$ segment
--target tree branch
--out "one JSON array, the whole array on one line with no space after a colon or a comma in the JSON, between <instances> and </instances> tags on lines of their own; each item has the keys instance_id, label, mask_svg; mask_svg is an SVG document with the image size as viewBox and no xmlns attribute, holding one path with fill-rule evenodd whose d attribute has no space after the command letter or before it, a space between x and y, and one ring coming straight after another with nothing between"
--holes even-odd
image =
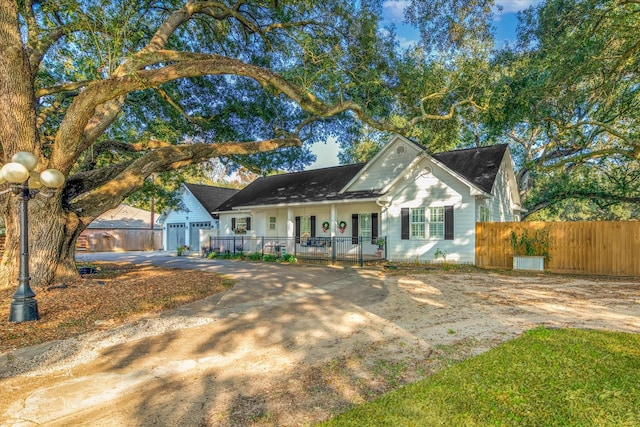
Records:
<instances>
[{"instance_id":1,"label":"tree branch","mask_svg":"<svg viewBox=\"0 0 640 427\"><path fill-rule=\"evenodd\" d=\"M91 188L83 187L81 193L68 191L69 203L74 210L82 209L88 216L97 215L107 210L115 207L128 196L141 188L146 178L153 173L167 171L208 160L217 157L231 157L237 155L245 155L276 150L275 149L302 145L298 138L280 138L254 142L229 142L209 144L194 144L164 147L153 150L134 160L129 163L122 163L111 167L104 173L110 177L106 180L100 176L102 169L78 174L69 179L73 183L86 181L101 184Z\"/></svg>"},{"instance_id":2,"label":"tree branch","mask_svg":"<svg viewBox=\"0 0 640 427\"><path fill-rule=\"evenodd\" d=\"M90 84L93 82L89 80L85 80L85 81L65 83L47 88L41 88L35 91L35 95L37 99L44 96L51 95L56 93L77 91L77 90Z\"/></svg>"}]
</instances>

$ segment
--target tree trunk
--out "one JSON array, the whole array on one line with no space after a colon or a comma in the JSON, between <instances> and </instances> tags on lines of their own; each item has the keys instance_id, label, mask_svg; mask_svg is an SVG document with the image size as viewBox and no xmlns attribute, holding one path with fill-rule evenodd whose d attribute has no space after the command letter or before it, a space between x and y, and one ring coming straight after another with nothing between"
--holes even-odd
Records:
<instances>
[{"instance_id":1,"label":"tree trunk","mask_svg":"<svg viewBox=\"0 0 640 427\"><path fill-rule=\"evenodd\" d=\"M29 267L32 287L37 288L60 282L78 275L74 262L74 245L82 227L77 215L65 213L60 202L60 197L57 193L54 197L47 198L42 195L38 195L29 201L28 218L29 230ZM7 231L6 244L2 265L0 269L0 287L11 287L17 284L20 261L19 246L20 227L18 206L20 200L11 193L5 218Z\"/></svg>"}]
</instances>

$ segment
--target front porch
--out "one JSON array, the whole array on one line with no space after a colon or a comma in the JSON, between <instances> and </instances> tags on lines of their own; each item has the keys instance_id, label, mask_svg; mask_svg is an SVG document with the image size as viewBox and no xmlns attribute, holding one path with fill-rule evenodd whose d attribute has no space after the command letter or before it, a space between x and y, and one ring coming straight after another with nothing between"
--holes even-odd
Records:
<instances>
[{"instance_id":1,"label":"front porch","mask_svg":"<svg viewBox=\"0 0 640 427\"><path fill-rule=\"evenodd\" d=\"M203 254L211 252L234 254L241 252L246 254L251 253L270 254L280 259L288 253L296 258L311 261L355 263L363 266L363 262L385 260L387 256L385 244L377 245L361 237L285 237L257 237L236 235L221 237L211 236L206 244L201 249ZM378 239L386 242L386 238Z\"/></svg>"}]
</instances>

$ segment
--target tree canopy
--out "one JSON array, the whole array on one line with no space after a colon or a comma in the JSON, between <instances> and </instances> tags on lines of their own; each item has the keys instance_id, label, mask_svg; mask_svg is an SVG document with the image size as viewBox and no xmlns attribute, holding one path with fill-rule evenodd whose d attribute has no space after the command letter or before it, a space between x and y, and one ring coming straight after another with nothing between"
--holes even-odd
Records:
<instances>
[{"instance_id":1,"label":"tree canopy","mask_svg":"<svg viewBox=\"0 0 640 427\"><path fill-rule=\"evenodd\" d=\"M639 90L640 4L634 1L592 0L549 0L521 13L517 44L496 56L495 67L500 76L485 118L487 137L503 138L510 142L519 159L521 183L526 191L525 202L530 214L545 210L539 218L562 219L625 219L640 215L636 205L640 200L640 94Z\"/></svg>"},{"instance_id":2,"label":"tree canopy","mask_svg":"<svg viewBox=\"0 0 640 427\"><path fill-rule=\"evenodd\" d=\"M0 133L0 146L4 163L17 151L32 151L39 159L37 170L56 168L69 177L62 193L47 201L33 199L31 212L36 218L33 235L49 234L48 242L35 241L33 251L40 282L50 282L56 274L71 273L75 239L90 221L145 186L148 177L217 158L255 170L303 167L313 159L307 144L335 135L350 136L362 122L378 130L408 134L425 122L450 120L456 110L476 104L474 90L459 90L454 80L442 73L450 64L429 64L410 70L416 59L399 54L393 28L383 30L380 25L382 1L347 2L334 0L322 2L249 0L152 2L55 0L25 1L0 0ZM484 9L469 10L465 1L425 18L438 28L459 14L456 25L435 35L432 46L462 46L469 40L449 36L455 31L470 30L481 21L466 18L483 15ZM15 276L17 260L17 212L14 204L6 203L3 212L8 228L3 278ZM413 0L415 18L431 2Z\"/></svg>"}]
</instances>

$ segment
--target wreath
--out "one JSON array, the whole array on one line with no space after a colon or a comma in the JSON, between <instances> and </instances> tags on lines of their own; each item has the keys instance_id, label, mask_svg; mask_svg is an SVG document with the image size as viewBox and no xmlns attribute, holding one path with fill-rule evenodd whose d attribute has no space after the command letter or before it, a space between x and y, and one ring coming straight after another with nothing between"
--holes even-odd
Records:
<instances>
[{"instance_id":1,"label":"wreath","mask_svg":"<svg viewBox=\"0 0 640 427\"><path fill-rule=\"evenodd\" d=\"M330 224L328 221L326 221L322 223L322 228L323 232L327 232L329 230Z\"/></svg>"},{"instance_id":2,"label":"wreath","mask_svg":"<svg viewBox=\"0 0 640 427\"><path fill-rule=\"evenodd\" d=\"M346 230L347 224L345 221L340 221L338 225L340 231L342 234Z\"/></svg>"}]
</instances>

